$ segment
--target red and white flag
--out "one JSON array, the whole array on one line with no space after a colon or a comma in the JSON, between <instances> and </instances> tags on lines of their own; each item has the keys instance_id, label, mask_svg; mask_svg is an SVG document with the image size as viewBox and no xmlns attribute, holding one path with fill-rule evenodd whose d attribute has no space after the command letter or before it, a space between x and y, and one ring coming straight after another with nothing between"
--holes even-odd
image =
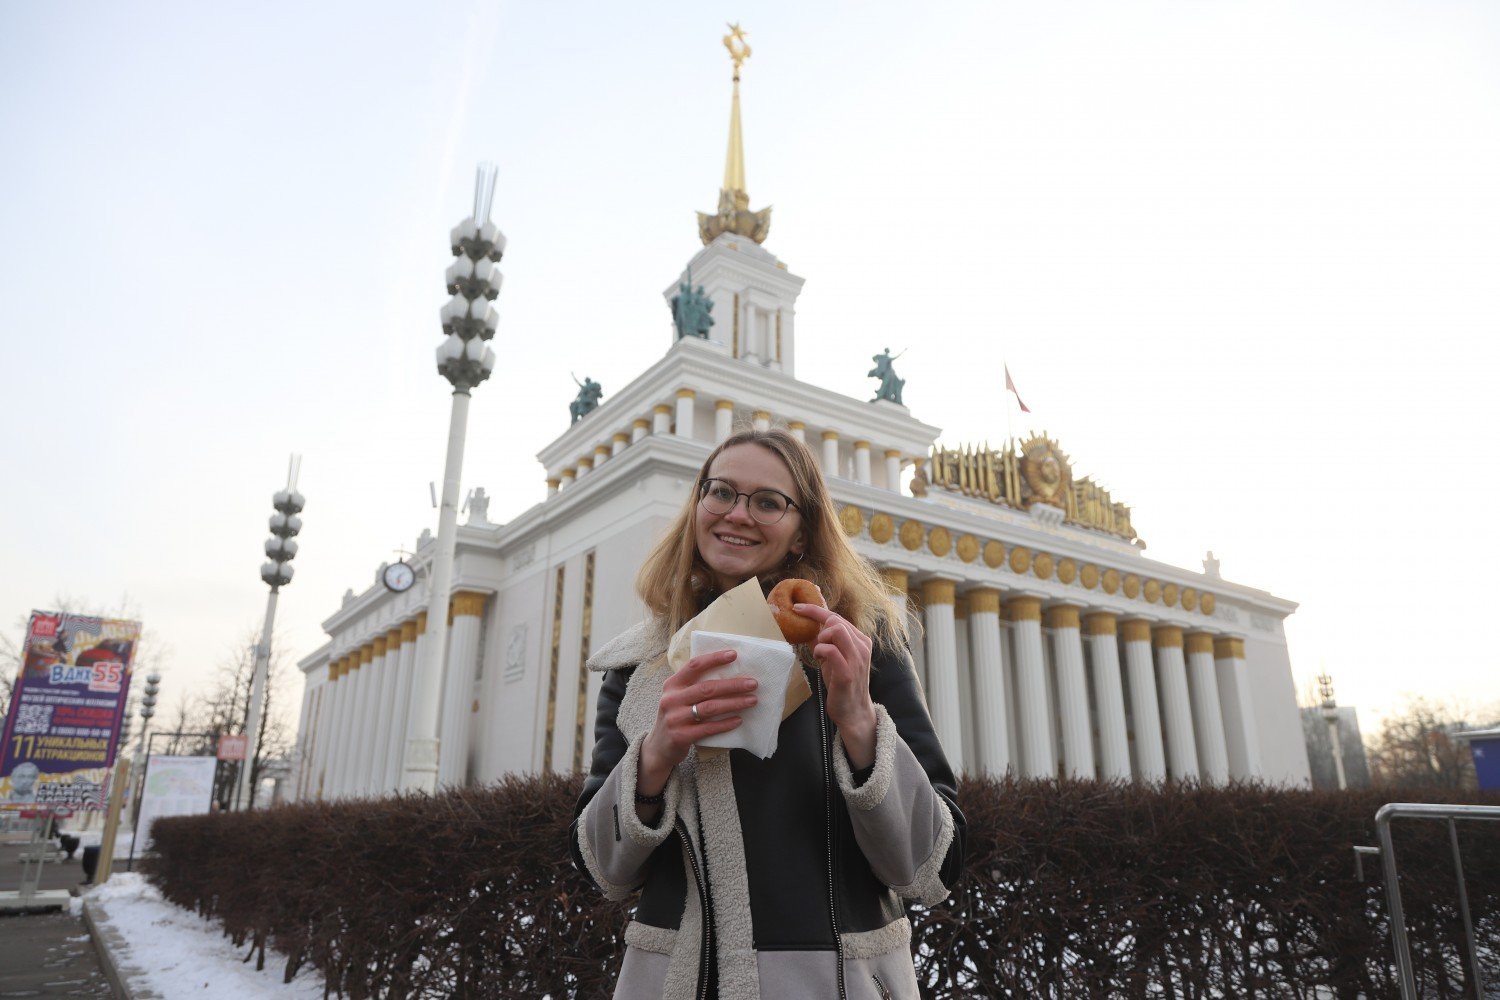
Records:
<instances>
[{"instance_id":1,"label":"red and white flag","mask_svg":"<svg viewBox=\"0 0 1500 1000\"><path fill-rule=\"evenodd\" d=\"M1027 413L1031 412L1019 395L1018 391L1010 374L1008 369L1008 365L1005 365L1005 374L1006 390L1014 394L1016 398L1021 411Z\"/></svg>"}]
</instances>

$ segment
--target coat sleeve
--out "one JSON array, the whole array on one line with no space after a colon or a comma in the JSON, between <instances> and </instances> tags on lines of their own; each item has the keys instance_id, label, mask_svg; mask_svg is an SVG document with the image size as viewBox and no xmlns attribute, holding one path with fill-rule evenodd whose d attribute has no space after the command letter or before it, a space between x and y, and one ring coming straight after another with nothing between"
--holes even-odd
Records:
<instances>
[{"instance_id":1,"label":"coat sleeve","mask_svg":"<svg viewBox=\"0 0 1500 1000\"><path fill-rule=\"evenodd\" d=\"M646 826L637 815L634 800L641 747L646 734L628 742L617 726L618 711L635 668L609 671L600 692L596 713L595 736L591 767L575 809L575 816L570 833L574 863L611 899L624 899L643 883L651 854L670 834L680 798L680 783L674 770L664 790L665 802L657 827Z\"/></svg>"},{"instance_id":2,"label":"coat sleeve","mask_svg":"<svg viewBox=\"0 0 1500 1000\"><path fill-rule=\"evenodd\" d=\"M870 684L877 715L875 763L863 783L855 777L841 740L834 740L833 761L836 778L848 806L855 837L873 872L899 895L928 906L938 903L950 893L961 872L964 848L965 819L957 804L956 779L934 731L909 654L903 650L900 655L878 654L872 665Z\"/></svg>"}]
</instances>

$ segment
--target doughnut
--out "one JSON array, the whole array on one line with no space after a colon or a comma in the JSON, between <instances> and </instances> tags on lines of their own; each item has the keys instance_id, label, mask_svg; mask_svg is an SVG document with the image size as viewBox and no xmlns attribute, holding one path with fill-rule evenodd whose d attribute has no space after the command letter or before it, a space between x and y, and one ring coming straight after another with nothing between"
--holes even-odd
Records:
<instances>
[{"instance_id":1,"label":"doughnut","mask_svg":"<svg viewBox=\"0 0 1500 1000\"><path fill-rule=\"evenodd\" d=\"M826 604L819 588L809 580L792 578L783 580L774 586L767 599L776 622L788 643L801 644L813 641L821 629L821 624L815 620L793 612L792 606L797 603L811 604L826 608Z\"/></svg>"}]
</instances>

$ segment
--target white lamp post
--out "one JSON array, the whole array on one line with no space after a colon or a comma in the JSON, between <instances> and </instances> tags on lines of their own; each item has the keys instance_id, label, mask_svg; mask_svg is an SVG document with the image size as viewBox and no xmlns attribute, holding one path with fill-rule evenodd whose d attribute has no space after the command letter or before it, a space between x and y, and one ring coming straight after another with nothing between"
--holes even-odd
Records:
<instances>
[{"instance_id":1,"label":"white lamp post","mask_svg":"<svg viewBox=\"0 0 1500 1000\"><path fill-rule=\"evenodd\" d=\"M275 512L270 519L271 538L265 543L264 551L269 560L261 566L261 578L270 588L260 642L255 649L255 661L245 730L246 742L245 758L242 762L235 798L237 808L253 808L252 777L261 722L262 704L267 678L275 613L280 589L291 581L293 574L291 563L299 548L294 538L303 526L299 515L305 504L304 497L295 489L300 467L300 456L293 456L290 463L287 488L272 495Z\"/></svg>"},{"instance_id":2,"label":"white lamp post","mask_svg":"<svg viewBox=\"0 0 1500 1000\"><path fill-rule=\"evenodd\" d=\"M428 582L428 628L413 682L402 782L405 790L436 790L440 747L439 714L445 668L448 633L447 611L452 581L460 484L470 391L491 376L497 358L488 343L497 329L498 315L491 303L499 294L503 278L497 266L503 255L506 239L489 219L497 170L493 164L480 164L477 173L473 213L451 231L451 250L456 260L446 271L446 289L452 297L439 313L446 339L436 350L437 371L453 385L452 402L438 530Z\"/></svg>"}]
</instances>

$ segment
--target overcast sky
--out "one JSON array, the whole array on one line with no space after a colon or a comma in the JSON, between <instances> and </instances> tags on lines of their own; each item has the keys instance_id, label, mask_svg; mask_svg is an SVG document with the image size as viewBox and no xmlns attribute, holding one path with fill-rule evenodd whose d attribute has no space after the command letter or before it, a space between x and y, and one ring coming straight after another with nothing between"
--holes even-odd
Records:
<instances>
[{"instance_id":1,"label":"overcast sky","mask_svg":"<svg viewBox=\"0 0 1500 1000\"><path fill-rule=\"evenodd\" d=\"M752 205L776 207L768 248L808 281L798 305L798 377L865 398L870 354L901 348L906 403L953 444L1005 437L1004 359L1034 414L1074 461L1128 503L1151 556L1194 569L1212 548L1226 577L1301 602L1287 627L1298 682L1326 668L1367 726L1409 692L1496 705L1500 674L1485 633L1500 604L1495 523L1500 480L1490 441L1500 421L1500 6L1488 2L1010 3L694 3L6 3L0 13L0 441L2 445L0 625L65 596L107 610L129 605L167 650L166 704L201 682L262 617L261 546L289 451L304 453L305 533L278 619L282 647L305 656L341 598L434 521L427 482L441 479L449 388L433 369L449 228L469 211L476 161L499 163L494 218L509 237L496 377L474 392L464 479L493 493L491 520L506 521L545 495L535 452L567 426L574 371L617 391L672 343L662 292L698 247L694 210L714 208L723 165L731 69L720 40L730 19L750 31L742 108Z\"/></svg>"}]
</instances>

